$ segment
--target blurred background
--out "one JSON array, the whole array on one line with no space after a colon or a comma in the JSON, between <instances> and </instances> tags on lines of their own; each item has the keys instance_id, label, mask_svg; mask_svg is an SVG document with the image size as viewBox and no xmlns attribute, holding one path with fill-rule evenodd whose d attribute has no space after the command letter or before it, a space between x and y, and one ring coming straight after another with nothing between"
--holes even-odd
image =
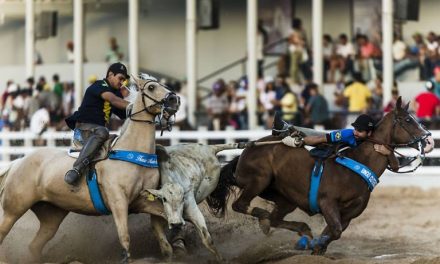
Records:
<instances>
[{"instance_id":1,"label":"blurred background","mask_svg":"<svg viewBox=\"0 0 440 264\"><path fill-rule=\"evenodd\" d=\"M401 96L420 121L432 131L435 139L440 139L438 130L440 109L440 34L437 30L437 12L440 8L440 0L240 0L76 0L0 0L0 47L1 163L20 157L37 147L50 146L69 147L71 134L64 121L78 106L85 90L94 81L104 78L108 65L118 61L125 63L133 75L144 72L154 76L182 96L183 105L176 117L176 125L172 132L166 133L158 141L167 145L185 141L212 143L255 139L269 134L275 110L282 112L283 119L295 125L323 130L346 128L359 113L369 113L377 120L392 109L397 98ZM439 163L437 148L424 163L434 170ZM123 122L115 117L111 121L111 129L117 131ZM49 113L50 120L43 121L41 111Z\"/></svg>"}]
</instances>

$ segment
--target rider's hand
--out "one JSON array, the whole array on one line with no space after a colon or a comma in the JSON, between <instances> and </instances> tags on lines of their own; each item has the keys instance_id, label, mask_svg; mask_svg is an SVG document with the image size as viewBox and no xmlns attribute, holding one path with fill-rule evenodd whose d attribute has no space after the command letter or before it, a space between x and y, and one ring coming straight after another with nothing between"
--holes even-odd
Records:
<instances>
[{"instance_id":1,"label":"rider's hand","mask_svg":"<svg viewBox=\"0 0 440 264\"><path fill-rule=\"evenodd\" d=\"M391 155L391 151L384 146L385 145L374 144L374 150L379 153L383 155L388 156L390 153Z\"/></svg>"}]
</instances>

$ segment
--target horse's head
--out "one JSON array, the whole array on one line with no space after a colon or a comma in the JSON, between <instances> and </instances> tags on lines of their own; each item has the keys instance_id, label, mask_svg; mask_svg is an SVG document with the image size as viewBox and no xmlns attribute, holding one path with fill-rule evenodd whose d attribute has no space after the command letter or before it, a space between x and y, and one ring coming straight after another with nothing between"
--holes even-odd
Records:
<instances>
[{"instance_id":1,"label":"horse's head","mask_svg":"<svg viewBox=\"0 0 440 264\"><path fill-rule=\"evenodd\" d=\"M161 200L163 204L165 213L167 217L170 230L172 228L179 227L185 223L183 218L184 196L184 192L183 188L180 184L174 183L165 183L160 190L148 189L147 192L148 192Z\"/></svg>"},{"instance_id":2,"label":"horse's head","mask_svg":"<svg viewBox=\"0 0 440 264\"><path fill-rule=\"evenodd\" d=\"M432 140L431 133L424 128L408 111L409 103L406 106L402 107L402 100L400 96L396 103L396 107L389 115L393 115L393 123L392 142L394 146L401 147L410 147L415 148L421 150L419 146L422 146L425 153L429 152L433 149L434 145Z\"/></svg>"},{"instance_id":3,"label":"horse's head","mask_svg":"<svg viewBox=\"0 0 440 264\"><path fill-rule=\"evenodd\" d=\"M159 119L165 118L167 120L177 112L180 106L180 98L175 93L171 91L165 86L161 84L154 78L147 75L140 75L140 78L133 77L137 87L139 94L136 99L135 103L140 104L140 109L134 109L135 113L131 113L130 119L136 114L144 111L151 115L155 116L159 116Z\"/></svg>"}]
</instances>

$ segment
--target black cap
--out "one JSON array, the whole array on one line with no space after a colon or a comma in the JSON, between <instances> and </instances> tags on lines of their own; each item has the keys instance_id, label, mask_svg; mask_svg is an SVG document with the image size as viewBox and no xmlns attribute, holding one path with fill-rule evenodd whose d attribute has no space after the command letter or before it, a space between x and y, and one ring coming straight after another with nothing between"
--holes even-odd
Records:
<instances>
[{"instance_id":1,"label":"black cap","mask_svg":"<svg viewBox=\"0 0 440 264\"><path fill-rule=\"evenodd\" d=\"M374 121L370 116L365 114L361 114L355 121L355 122L351 124L356 130L361 131L367 131L367 132L375 130L374 129Z\"/></svg>"},{"instance_id":2,"label":"black cap","mask_svg":"<svg viewBox=\"0 0 440 264\"><path fill-rule=\"evenodd\" d=\"M111 72L115 74L115 75L119 73L123 74L127 80L128 79L130 78L130 77L127 72L127 69L125 65L119 62L115 63L113 63L108 69L107 74L106 78L107 77L109 72Z\"/></svg>"}]
</instances>

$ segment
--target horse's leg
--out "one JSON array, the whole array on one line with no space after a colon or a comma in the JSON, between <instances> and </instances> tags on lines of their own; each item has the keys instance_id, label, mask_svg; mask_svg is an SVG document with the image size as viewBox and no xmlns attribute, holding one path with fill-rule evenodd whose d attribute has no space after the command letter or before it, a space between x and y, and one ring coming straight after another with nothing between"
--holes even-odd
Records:
<instances>
[{"instance_id":1,"label":"horse's leg","mask_svg":"<svg viewBox=\"0 0 440 264\"><path fill-rule=\"evenodd\" d=\"M312 238L311 228L307 224L303 222L289 221L285 221L284 218L287 214L293 211L297 208L297 205L293 204L286 200L283 196L279 195L275 195L271 200L275 202L275 207L271 213L270 218L270 223L272 227L281 228L287 229L298 233L299 236L306 235Z\"/></svg>"},{"instance_id":2,"label":"horse's leg","mask_svg":"<svg viewBox=\"0 0 440 264\"><path fill-rule=\"evenodd\" d=\"M159 243L162 255L170 262L173 254L173 250L166 237L165 230L168 222L161 217L153 215L151 215L151 224L153 228L153 232L155 235Z\"/></svg>"},{"instance_id":3,"label":"horse's leg","mask_svg":"<svg viewBox=\"0 0 440 264\"><path fill-rule=\"evenodd\" d=\"M170 240L172 247L174 256L181 257L186 256L187 252L185 244L185 237L184 239L185 231L185 226L181 226L183 227L173 229L170 235Z\"/></svg>"},{"instance_id":4,"label":"horse's leg","mask_svg":"<svg viewBox=\"0 0 440 264\"><path fill-rule=\"evenodd\" d=\"M130 243L130 238L128 230L128 204L126 198L114 193L112 199L113 203L109 202L109 206L113 216L117 230L120 243L123 248L123 258L122 263L128 263L130 260L130 253L129 249Z\"/></svg>"},{"instance_id":5,"label":"horse's leg","mask_svg":"<svg viewBox=\"0 0 440 264\"><path fill-rule=\"evenodd\" d=\"M201 238L203 243L207 249L213 253L216 257L217 261L221 262L223 259L217 250L215 246L211 236L208 230L205 219L203 215L198 207L193 195L192 195L186 200L184 209L185 215L185 219L187 219L194 224Z\"/></svg>"},{"instance_id":6,"label":"horse's leg","mask_svg":"<svg viewBox=\"0 0 440 264\"><path fill-rule=\"evenodd\" d=\"M251 201L257 196L268 186L270 181L270 177L255 176L251 181L246 183L242 189L243 189L239 197L232 205L233 210L244 214L248 214L258 218L259 220L260 228L262 229L263 233L268 234L270 230L270 219L269 221L270 214L267 210L257 207L250 207Z\"/></svg>"},{"instance_id":7,"label":"horse's leg","mask_svg":"<svg viewBox=\"0 0 440 264\"><path fill-rule=\"evenodd\" d=\"M51 204L47 203L40 202L32 206L31 210L35 213L40 222L40 227L36 235L33 240L29 246L29 249L32 255L34 261L38 262L41 258L41 254L44 247L49 240L54 236L65 217L69 212Z\"/></svg>"},{"instance_id":8,"label":"horse's leg","mask_svg":"<svg viewBox=\"0 0 440 264\"><path fill-rule=\"evenodd\" d=\"M315 239L311 242L313 250L312 254L317 255L321 255L325 253L330 242L334 241L339 239L342 233L348 226L351 220L352 219L360 215L364 210L366 208L367 202L361 199L354 202L348 207L342 209L342 212L338 207L336 201L324 201L320 203L321 210L327 224L320 237Z\"/></svg>"}]
</instances>

